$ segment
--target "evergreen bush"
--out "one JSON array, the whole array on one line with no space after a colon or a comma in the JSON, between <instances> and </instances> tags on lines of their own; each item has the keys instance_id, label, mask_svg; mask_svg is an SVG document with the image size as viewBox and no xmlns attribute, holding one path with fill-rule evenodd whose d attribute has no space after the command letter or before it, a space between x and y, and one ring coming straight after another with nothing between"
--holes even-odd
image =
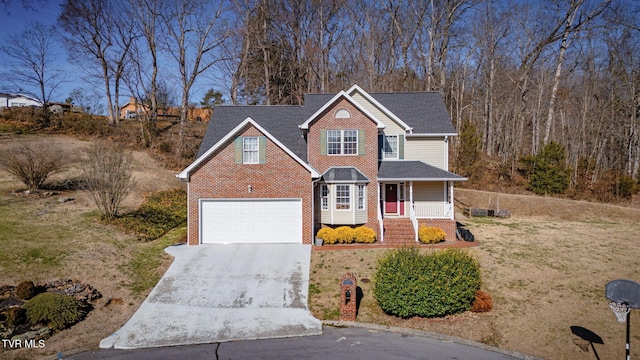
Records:
<instances>
[{"instance_id":1,"label":"evergreen bush","mask_svg":"<svg viewBox=\"0 0 640 360\"><path fill-rule=\"evenodd\" d=\"M53 292L47 292L36 295L22 307L25 309L28 321L32 324L44 323L54 330L62 330L78 322L84 318L89 310L89 306L82 301L78 300L71 296Z\"/></svg>"},{"instance_id":2,"label":"evergreen bush","mask_svg":"<svg viewBox=\"0 0 640 360\"><path fill-rule=\"evenodd\" d=\"M481 281L478 261L467 252L459 249L450 249L422 254L415 248L406 248L392 251L379 260L377 270L374 276L373 294L382 310L388 314L406 318L415 316L426 317L439 317L462 312L469 310L475 298L476 291L480 288Z\"/></svg>"},{"instance_id":3,"label":"evergreen bush","mask_svg":"<svg viewBox=\"0 0 640 360\"><path fill-rule=\"evenodd\" d=\"M430 227L423 225L421 225L418 232L420 242L426 244L431 244L441 242L445 240L446 234L444 230L438 227Z\"/></svg>"},{"instance_id":4,"label":"evergreen bush","mask_svg":"<svg viewBox=\"0 0 640 360\"><path fill-rule=\"evenodd\" d=\"M185 222L187 215L187 207L186 192L182 189L174 189L170 190L163 190L147 196L144 202L137 210L124 215L113 220L117 224L125 230L135 232L141 240L148 241L154 240L160 237L170 230Z\"/></svg>"}]
</instances>

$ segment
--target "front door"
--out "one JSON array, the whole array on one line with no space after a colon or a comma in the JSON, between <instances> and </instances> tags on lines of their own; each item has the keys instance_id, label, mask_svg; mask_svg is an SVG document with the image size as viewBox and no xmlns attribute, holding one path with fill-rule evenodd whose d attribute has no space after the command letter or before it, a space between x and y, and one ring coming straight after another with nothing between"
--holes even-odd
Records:
<instances>
[{"instance_id":1,"label":"front door","mask_svg":"<svg viewBox=\"0 0 640 360\"><path fill-rule=\"evenodd\" d=\"M385 213L398 213L397 190L397 184L385 184Z\"/></svg>"}]
</instances>

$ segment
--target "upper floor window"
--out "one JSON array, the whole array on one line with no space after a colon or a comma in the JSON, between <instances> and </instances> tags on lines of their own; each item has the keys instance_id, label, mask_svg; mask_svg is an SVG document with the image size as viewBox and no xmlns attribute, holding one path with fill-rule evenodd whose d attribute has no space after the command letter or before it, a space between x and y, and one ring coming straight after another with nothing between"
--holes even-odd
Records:
<instances>
[{"instance_id":1,"label":"upper floor window","mask_svg":"<svg viewBox=\"0 0 640 360\"><path fill-rule=\"evenodd\" d=\"M258 137L243 137L243 164L259 164L259 148Z\"/></svg>"},{"instance_id":2,"label":"upper floor window","mask_svg":"<svg viewBox=\"0 0 640 360\"><path fill-rule=\"evenodd\" d=\"M358 130L327 130L327 153L330 155L358 155Z\"/></svg>"},{"instance_id":3,"label":"upper floor window","mask_svg":"<svg viewBox=\"0 0 640 360\"><path fill-rule=\"evenodd\" d=\"M266 136L239 136L234 139L234 162L237 164L262 164L266 163Z\"/></svg>"},{"instance_id":4,"label":"upper floor window","mask_svg":"<svg viewBox=\"0 0 640 360\"><path fill-rule=\"evenodd\" d=\"M398 159L398 135L384 135L383 152L383 159Z\"/></svg>"}]
</instances>

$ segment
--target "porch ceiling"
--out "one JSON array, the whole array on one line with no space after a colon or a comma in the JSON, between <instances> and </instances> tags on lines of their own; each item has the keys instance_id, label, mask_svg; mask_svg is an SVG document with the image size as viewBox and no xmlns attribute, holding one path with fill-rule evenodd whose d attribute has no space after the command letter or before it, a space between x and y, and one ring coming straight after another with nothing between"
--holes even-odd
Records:
<instances>
[{"instance_id":1,"label":"porch ceiling","mask_svg":"<svg viewBox=\"0 0 640 360\"><path fill-rule=\"evenodd\" d=\"M464 181L468 179L450 172L425 163L421 161L411 161L399 160L397 161L380 161L378 169L378 181Z\"/></svg>"}]
</instances>

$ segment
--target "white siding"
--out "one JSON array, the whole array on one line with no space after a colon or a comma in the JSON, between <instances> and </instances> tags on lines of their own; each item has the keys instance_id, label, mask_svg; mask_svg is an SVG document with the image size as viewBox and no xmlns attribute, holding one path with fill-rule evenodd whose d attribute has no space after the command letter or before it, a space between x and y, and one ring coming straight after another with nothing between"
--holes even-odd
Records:
<instances>
[{"instance_id":1,"label":"white siding","mask_svg":"<svg viewBox=\"0 0 640 360\"><path fill-rule=\"evenodd\" d=\"M357 186L351 185L350 193L351 199L350 210L335 210L335 184L328 184L329 190L328 203L329 207L328 210L320 210L320 221L322 224L335 225L354 225L366 223L368 214L367 211L368 206L372 206L367 201L367 195L365 192L365 209L361 210L356 210L357 202Z\"/></svg>"},{"instance_id":2,"label":"white siding","mask_svg":"<svg viewBox=\"0 0 640 360\"><path fill-rule=\"evenodd\" d=\"M413 182L413 199L415 203L444 202L446 197L445 187L443 182Z\"/></svg>"},{"instance_id":3,"label":"white siding","mask_svg":"<svg viewBox=\"0 0 640 360\"><path fill-rule=\"evenodd\" d=\"M367 100L361 95L358 93L354 93L353 97L359 104L385 124L386 128L384 130L386 134L404 134L405 132L404 128L401 127L394 121L386 115L379 109Z\"/></svg>"},{"instance_id":4,"label":"white siding","mask_svg":"<svg viewBox=\"0 0 640 360\"><path fill-rule=\"evenodd\" d=\"M418 160L448 171L447 167L444 137L435 138L433 137L406 137L404 144L404 160Z\"/></svg>"}]
</instances>

